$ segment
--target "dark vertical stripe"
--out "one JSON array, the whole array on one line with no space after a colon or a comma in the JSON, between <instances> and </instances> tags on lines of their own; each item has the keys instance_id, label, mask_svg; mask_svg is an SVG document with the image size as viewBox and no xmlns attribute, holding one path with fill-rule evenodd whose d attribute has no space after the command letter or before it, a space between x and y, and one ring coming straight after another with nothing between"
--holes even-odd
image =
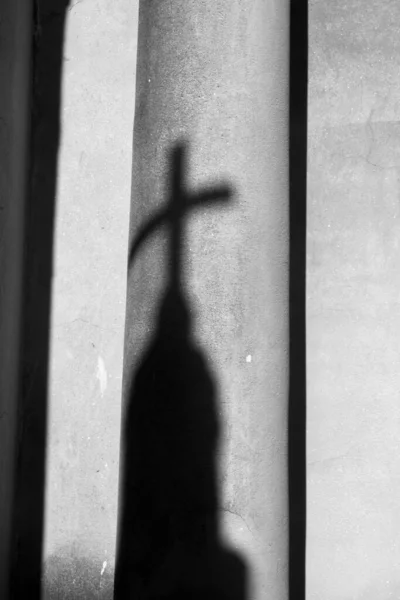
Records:
<instances>
[{"instance_id":1,"label":"dark vertical stripe","mask_svg":"<svg viewBox=\"0 0 400 600\"><path fill-rule=\"evenodd\" d=\"M39 600L41 593L41 575L43 540L46 443L50 314L51 310L51 290L53 263L53 245L58 153L60 126L60 97L65 17L68 0L41 0L36 3L33 46L31 123L31 148L29 189L27 193L22 325L21 372L18 412L17 466L14 494L13 533L13 549L11 573L11 595L14 600Z\"/></svg>"},{"instance_id":2,"label":"dark vertical stripe","mask_svg":"<svg viewBox=\"0 0 400 600\"><path fill-rule=\"evenodd\" d=\"M289 596L290 600L305 600L306 516L306 184L307 162L307 85L308 63L308 0L291 0L290 59L290 145L289 149L290 165L290 262L289 286L290 342L289 350L290 362L288 443L289 463Z\"/></svg>"}]
</instances>

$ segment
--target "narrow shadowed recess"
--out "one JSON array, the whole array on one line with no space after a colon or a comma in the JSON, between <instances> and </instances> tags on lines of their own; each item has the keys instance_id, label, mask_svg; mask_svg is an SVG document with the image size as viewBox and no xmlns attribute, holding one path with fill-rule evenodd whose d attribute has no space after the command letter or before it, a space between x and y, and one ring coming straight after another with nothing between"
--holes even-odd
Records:
<instances>
[{"instance_id":1,"label":"narrow shadowed recess","mask_svg":"<svg viewBox=\"0 0 400 600\"><path fill-rule=\"evenodd\" d=\"M289 391L289 421L288 425L289 445L288 449L289 459L289 596L290 600L304 600L305 596L306 519L306 280L306 183L307 161L307 86L308 64L308 0L291 0L290 25L290 143L289 151L290 167L290 261L289 286L290 342L289 351L290 370Z\"/></svg>"},{"instance_id":2,"label":"narrow shadowed recess","mask_svg":"<svg viewBox=\"0 0 400 600\"><path fill-rule=\"evenodd\" d=\"M115 591L116 600L135 598L179 600L187 599L246 600L246 579L244 562L237 554L222 545L218 530L219 498L216 469L216 455L221 429L217 411L216 385L205 355L192 338L192 312L182 284L181 264L184 258L184 232L186 217L197 207L206 207L228 202L232 194L228 187L208 188L205 193L188 193L184 186L186 145L179 142L172 151L169 194L165 208L140 229L131 246L129 264L132 269L140 246L161 226L168 226L169 244L169 260L167 284L160 305L154 335L134 372L128 376L130 383L123 426L121 464L120 510Z\"/></svg>"},{"instance_id":3,"label":"narrow shadowed recess","mask_svg":"<svg viewBox=\"0 0 400 600\"><path fill-rule=\"evenodd\" d=\"M46 427L47 415L47 398L53 240L57 170L57 159L60 129L60 97L65 17L69 0L41 0L35 2L32 78L30 173L26 207L26 226L21 356L21 375L18 412L17 470L14 491L14 506L12 524L13 539L11 577L11 595L13 599L40 599L41 591L42 549L43 543Z\"/></svg>"}]
</instances>

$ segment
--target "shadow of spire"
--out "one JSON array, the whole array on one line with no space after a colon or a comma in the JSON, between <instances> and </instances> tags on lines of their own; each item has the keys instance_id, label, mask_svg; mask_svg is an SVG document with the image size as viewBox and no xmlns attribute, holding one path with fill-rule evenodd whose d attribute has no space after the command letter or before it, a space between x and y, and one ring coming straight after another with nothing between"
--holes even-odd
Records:
<instances>
[{"instance_id":1,"label":"shadow of spire","mask_svg":"<svg viewBox=\"0 0 400 600\"><path fill-rule=\"evenodd\" d=\"M184 187L185 164L185 144L179 143L172 152L170 197L165 207L139 231L130 249L129 263L131 267L140 246L163 225L170 226L168 281L159 309L155 334L132 379L123 426L122 459L123 471L120 492L120 511L115 589L116 600L128 598L181 600L186 599L245 600L246 580L244 563L240 557L221 544L218 528L218 513L219 499L216 468L216 455L221 428L216 409L216 387L205 357L193 341L191 334L191 312L182 285L182 253L184 245L184 227L188 212L196 208L228 203L233 192L226 186L215 187L202 193L188 194Z\"/></svg>"}]
</instances>

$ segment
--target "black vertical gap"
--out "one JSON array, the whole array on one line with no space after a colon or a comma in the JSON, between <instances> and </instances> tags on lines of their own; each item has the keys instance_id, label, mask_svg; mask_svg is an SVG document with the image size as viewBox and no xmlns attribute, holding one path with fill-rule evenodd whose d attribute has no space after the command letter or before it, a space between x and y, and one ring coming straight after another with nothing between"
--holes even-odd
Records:
<instances>
[{"instance_id":1,"label":"black vertical gap","mask_svg":"<svg viewBox=\"0 0 400 600\"><path fill-rule=\"evenodd\" d=\"M25 242L24 255L22 325L20 367L20 386L18 404L17 462L14 492L12 527L13 544L11 562L11 597L15 600L40 600L41 593L44 511L48 373L52 275L53 265L53 240L58 151L60 130L60 105L65 15L69 0L35 0L34 7L33 47L32 56L30 168L25 215Z\"/></svg>"},{"instance_id":2,"label":"black vertical gap","mask_svg":"<svg viewBox=\"0 0 400 600\"><path fill-rule=\"evenodd\" d=\"M307 157L307 92L308 70L308 0L291 0L290 9L290 115L289 128L290 238L289 307L290 323L290 333L289 356L290 366L289 389L289 421L288 425L289 445L288 451L289 455L289 600L305 600L306 518L306 189Z\"/></svg>"}]
</instances>

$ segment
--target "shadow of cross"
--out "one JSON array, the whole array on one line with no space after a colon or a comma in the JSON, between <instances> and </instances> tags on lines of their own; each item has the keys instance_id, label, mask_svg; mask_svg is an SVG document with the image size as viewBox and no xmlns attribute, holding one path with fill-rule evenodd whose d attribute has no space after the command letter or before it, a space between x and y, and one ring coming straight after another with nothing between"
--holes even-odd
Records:
<instances>
[{"instance_id":1,"label":"shadow of cross","mask_svg":"<svg viewBox=\"0 0 400 600\"><path fill-rule=\"evenodd\" d=\"M142 243L160 227L168 227L169 261L166 289L160 303L157 317L143 353L135 358L129 375L123 431L123 474L120 494L122 511L119 527L114 599L143 598L150 600L246 600L246 566L242 559L222 543L219 534L218 510L219 506L216 456L220 433L220 425L217 407L217 390L208 360L192 336L192 316L187 299L181 288L185 219L194 209L228 203L233 191L226 185L209 184L196 192L188 192L185 183L186 144L182 141L172 148L165 205L141 227L130 249L129 266ZM129 338L135 341L137 326L133 320Z\"/></svg>"},{"instance_id":2,"label":"shadow of cross","mask_svg":"<svg viewBox=\"0 0 400 600\"><path fill-rule=\"evenodd\" d=\"M182 248L184 247L184 231L183 222L185 217L190 211L200 207L212 206L218 203L227 203L231 196L231 190L227 185L215 186L209 185L203 192L187 193L184 179L186 171L185 157L186 149L186 142L179 142L172 151L171 168L171 183L169 199L165 207L140 229L132 245L129 255L129 266L133 263L134 258L141 244L159 227L168 224L171 228L169 244L170 264L170 276L169 285L170 289L180 289L181 275Z\"/></svg>"}]
</instances>

